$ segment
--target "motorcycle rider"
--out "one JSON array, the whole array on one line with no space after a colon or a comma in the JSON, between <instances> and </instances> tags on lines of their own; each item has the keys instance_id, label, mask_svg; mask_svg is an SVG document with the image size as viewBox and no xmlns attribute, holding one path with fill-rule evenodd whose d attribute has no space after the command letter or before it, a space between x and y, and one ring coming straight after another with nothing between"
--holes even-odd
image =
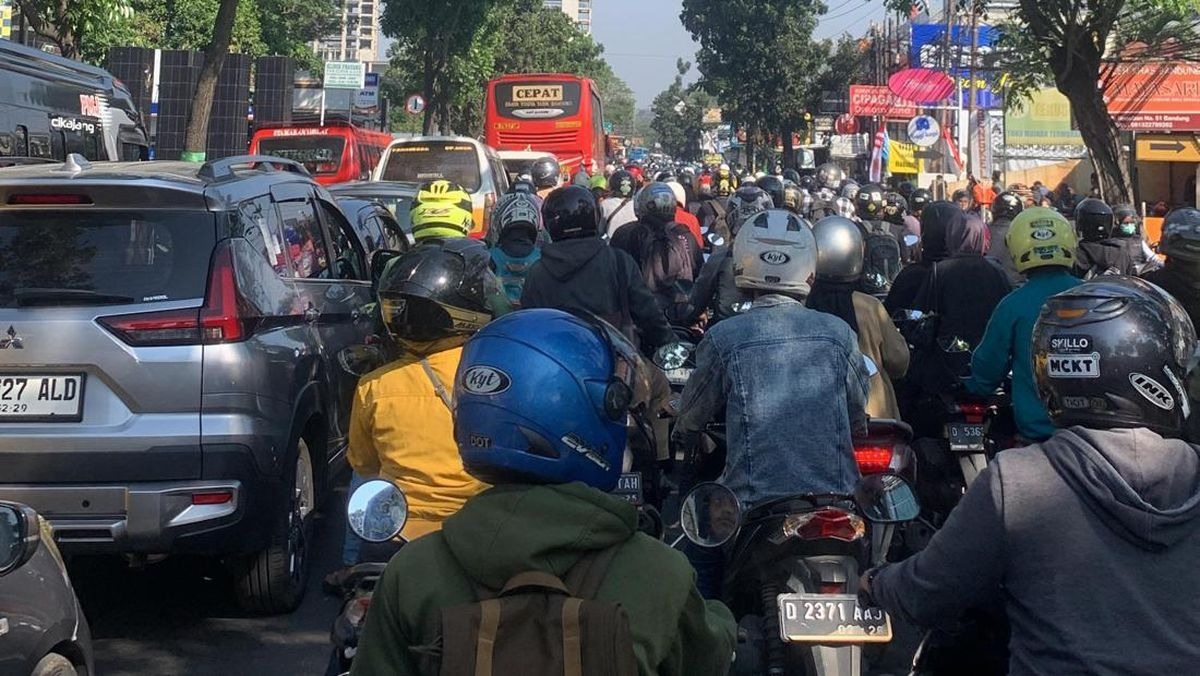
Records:
<instances>
[{"instance_id":1,"label":"motorcycle rider","mask_svg":"<svg viewBox=\"0 0 1200 676\"><path fill-rule=\"evenodd\" d=\"M680 323L688 312L688 303L691 287L704 263L703 251L688 229L674 220L678 208L674 193L668 185L661 183L651 183L636 194L635 205L638 221L618 229L611 241L611 246L623 250L633 258L641 270L644 279L670 321Z\"/></svg>"},{"instance_id":2,"label":"motorcycle rider","mask_svg":"<svg viewBox=\"0 0 1200 676\"><path fill-rule=\"evenodd\" d=\"M414 200L410 213L411 234L418 245L430 239L465 237L469 234L474 224L471 197L462 187L445 180L435 180L423 185Z\"/></svg>"},{"instance_id":3,"label":"motorcycle rider","mask_svg":"<svg viewBox=\"0 0 1200 676\"><path fill-rule=\"evenodd\" d=\"M1190 410L1184 386L1194 361L1195 330L1178 302L1143 280L1105 275L1049 298L1034 328L1033 362L1037 387L1058 430L1049 440L1024 448L1006 450L989 463L924 550L905 561L867 571L860 586L883 608L921 626L934 626L990 602L1003 602L1011 628L1009 672L1013 676L1040 674L1189 674L1200 657L1195 627L1200 626L1200 608L1184 590L1200 584L1200 536L1200 448L1178 439Z\"/></svg>"},{"instance_id":4,"label":"motorcycle rider","mask_svg":"<svg viewBox=\"0 0 1200 676\"><path fill-rule=\"evenodd\" d=\"M718 197L725 198L732 194L738 187L738 182L737 178L732 172L728 164L722 162L719 166L714 182L714 191Z\"/></svg>"},{"instance_id":5,"label":"motorcycle rider","mask_svg":"<svg viewBox=\"0 0 1200 676\"><path fill-rule=\"evenodd\" d=\"M550 156L546 156L533 161L529 169L532 182L536 185L538 197L544 200L549 193L561 185L561 169L556 159Z\"/></svg>"},{"instance_id":6,"label":"motorcycle rider","mask_svg":"<svg viewBox=\"0 0 1200 676\"><path fill-rule=\"evenodd\" d=\"M845 176L841 168L832 163L825 163L817 168L815 176L815 187L813 207L811 213L811 218L818 220L829 215L838 215L835 203L839 195Z\"/></svg>"},{"instance_id":7,"label":"motorcycle rider","mask_svg":"<svg viewBox=\"0 0 1200 676\"><path fill-rule=\"evenodd\" d=\"M1115 218L1111 207L1098 198L1087 198L1080 201L1075 208L1075 225L1080 241L1076 257L1074 269L1075 274L1085 280L1100 275L1130 275L1133 271L1133 264L1126 252L1124 245L1119 240L1111 239Z\"/></svg>"},{"instance_id":8,"label":"motorcycle rider","mask_svg":"<svg viewBox=\"0 0 1200 676\"><path fill-rule=\"evenodd\" d=\"M772 175L768 175L758 180L755 185L766 193L771 197L773 204L773 208L780 209L785 208L785 187L782 180Z\"/></svg>"},{"instance_id":9,"label":"motorcycle rider","mask_svg":"<svg viewBox=\"0 0 1200 676\"><path fill-rule=\"evenodd\" d=\"M1144 277L1147 272L1163 267L1161 263L1154 252L1147 243L1143 235L1139 214L1132 205L1125 204L1113 205L1115 223L1112 238L1122 244L1134 267L1134 274Z\"/></svg>"},{"instance_id":10,"label":"motorcycle rider","mask_svg":"<svg viewBox=\"0 0 1200 676\"><path fill-rule=\"evenodd\" d=\"M1013 412L1020 437L1032 442L1042 441L1054 434L1055 428L1036 388L1031 352L1033 327L1042 308L1048 298L1076 286L1080 280L1071 273L1077 242L1075 232L1070 223L1056 210L1042 207L1031 207L1020 212L1007 227L1006 246L1014 269L1026 277L1026 283L1007 295L998 305L972 358L971 375L964 383L967 389L979 395L989 395L1000 385L1011 370ZM1000 209L1006 204L1001 195L995 202L998 222Z\"/></svg>"},{"instance_id":11,"label":"motorcycle rider","mask_svg":"<svg viewBox=\"0 0 1200 676\"><path fill-rule=\"evenodd\" d=\"M460 237L426 243L389 263L378 284L379 304L385 328L403 351L399 359L360 378L352 407L347 458L354 471L362 477L380 477L394 482L407 496L410 518L402 534L406 541L436 530L447 516L458 511L468 498L486 487L464 471L453 443L452 402L449 394L464 342L494 317L488 298L499 293L499 283L491 270L489 250L482 242Z\"/></svg>"},{"instance_id":12,"label":"motorcycle rider","mask_svg":"<svg viewBox=\"0 0 1200 676\"><path fill-rule=\"evenodd\" d=\"M686 227L696 241L697 245L703 248L704 242L699 221L694 215L687 210L687 202L686 191L683 185L676 180L665 182L676 198L676 207L674 221Z\"/></svg>"},{"instance_id":13,"label":"motorcycle rider","mask_svg":"<svg viewBox=\"0 0 1200 676\"><path fill-rule=\"evenodd\" d=\"M637 531L636 508L610 492L618 483L626 441L625 417L629 414L641 369L636 348L611 328L550 309L518 312L488 327L465 346L454 389L456 404L454 438L467 472L495 486L470 500L435 534L409 543L391 560L376 587L352 672L355 676L438 674L455 655L442 610L494 597L520 573L538 572L570 580L569 570L582 561L604 573L594 593L574 593L600 602L619 603L628 621L628 638L602 636L582 625L581 646L609 643L634 654L616 654L606 673L623 673L622 664L644 676L718 675L726 673L732 660L736 628L729 610L718 602L705 602L698 593L685 559L665 545ZM470 375L477 372L504 375L505 388L484 391L474 385ZM514 653L496 642L494 673L525 673L521 667L501 661ZM519 618L500 617L500 635ZM589 670L575 673L600 673L592 663ZM475 651L463 651L468 663Z\"/></svg>"},{"instance_id":14,"label":"motorcycle rider","mask_svg":"<svg viewBox=\"0 0 1200 676\"><path fill-rule=\"evenodd\" d=\"M712 253L701 269L690 295L690 314L686 323L692 326L706 310L710 312L710 325L738 314L738 308L750 298L736 286L734 275L733 241L745 221L757 214L772 208L771 198L762 190L754 186L745 186L737 190L729 199L727 228L724 234L725 245Z\"/></svg>"},{"instance_id":15,"label":"motorcycle rider","mask_svg":"<svg viewBox=\"0 0 1200 676\"><path fill-rule=\"evenodd\" d=\"M889 231L900 246L901 266L915 262L919 256L919 221L908 213L909 208L907 199L901 194L897 192L887 192L885 196L885 202L883 212L883 220L888 223Z\"/></svg>"},{"instance_id":16,"label":"motorcycle rider","mask_svg":"<svg viewBox=\"0 0 1200 676\"><path fill-rule=\"evenodd\" d=\"M1159 250L1166 255L1165 267L1145 274L1143 278L1161 287L1178 300L1194 324L1200 323L1200 210L1193 207L1180 207L1168 213L1163 222Z\"/></svg>"},{"instance_id":17,"label":"motorcycle rider","mask_svg":"<svg viewBox=\"0 0 1200 676\"><path fill-rule=\"evenodd\" d=\"M818 221L812 228L818 254L816 277L806 303L807 307L839 317L856 333L860 351L878 365L878 372L871 377L866 409L868 417L900 420L900 415L891 380L902 378L907 371L910 357L907 344L877 298L857 291L863 268L863 239L859 226L849 219L831 216Z\"/></svg>"},{"instance_id":18,"label":"motorcycle rider","mask_svg":"<svg viewBox=\"0 0 1200 676\"><path fill-rule=\"evenodd\" d=\"M855 209L863 227L864 253L864 265L860 288L863 292L877 296L886 296L893 281L901 270L901 251L900 244L885 221L885 192L879 184L868 184L857 191L855 199Z\"/></svg>"},{"instance_id":19,"label":"motorcycle rider","mask_svg":"<svg viewBox=\"0 0 1200 676\"><path fill-rule=\"evenodd\" d=\"M527 273L540 257L540 245L549 238L543 238L542 220L538 203L532 195L515 194L504 196L494 209L489 234L495 231L497 239L491 250L493 268L510 303L518 308Z\"/></svg>"},{"instance_id":20,"label":"motorcycle rider","mask_svg":"<svg viewBox=\"0 0 1200 676\"><path fill-rule=\"evenodd\" d=\"M909 200L909 204L912 215L919 220L924 209L935 200L929 190L922 188L915 188Z\"/></svg>"},{"instance_id":21,"label":"motorcycle rider","mask_svg":"<svg viewBox=\"0 0 1200 676\"><path fill-rule=\"evenodd\" d=\"M1024 209L1024 200L1014 192L1004 191L995 197L992 206L992 220L989 226L991 235L990 239L989 256L998 262L1007 274L1012 285L1020 284L1021 278L1020 272L1014 265L1014 259L1008 250L1006 240L1012 221Z\"/></svg>"},{"instance_id":22,"label":"motorcycle rider","mask_svg":"<svg viewBox=\"0 0 1200 676\"><path fill-rule=\"evenodd\" d=\"M634 210L633 201L636 191L636 180L630 172L624 170L620 170L613 173L609 178L609 197L598 203L602 213L603 230L609 239L617 229L623 225L637 220Z\"/></svg>"}]
</instances>

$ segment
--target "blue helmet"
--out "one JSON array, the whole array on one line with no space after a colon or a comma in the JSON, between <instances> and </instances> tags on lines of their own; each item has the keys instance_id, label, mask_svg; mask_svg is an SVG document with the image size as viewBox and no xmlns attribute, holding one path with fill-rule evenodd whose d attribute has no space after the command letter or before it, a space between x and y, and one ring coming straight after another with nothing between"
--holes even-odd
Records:
<instances>
[{"instance_id":1,"label":"blue helmet","mask_svg":"<svg viewBox=\"0 0 1200 676\"><path fill-rule=\"evenodd\" d=\"M517 311L489 324L464 346L455 383L455 438L467 473L489 483L566 483L578 480L603 491L612 491L621 472L625 448L627 415L643 389L640 357L632 344L616 330L598 319L586 320L552 308Z\"/></svg>"}]
</instances>

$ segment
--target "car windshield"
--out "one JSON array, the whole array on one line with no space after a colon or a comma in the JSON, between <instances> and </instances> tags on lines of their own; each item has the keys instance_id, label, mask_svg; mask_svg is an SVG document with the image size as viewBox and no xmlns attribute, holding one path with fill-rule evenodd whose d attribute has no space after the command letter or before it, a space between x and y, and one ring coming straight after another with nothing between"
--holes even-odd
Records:
<instances>
[{"instance_id":1,"label":"car windshield","mask_svg":"<svg viewBox=\"0 0 1200 676\"><path fill-rule=\"evenodd\" d=\"M214 214L201 211L165 210L143 211L87 211L85 215L67 210L39 210L0 210L0 308L29 306L100 305L203 298L216 231Z\"/></svg>"},{"instance_id":2,"label":"car windshield","mask_svg":"<svg viewBox=\"0 0 1200 676\"><path fill-rule=\"evenodd\" d=\"M439 142L416 142L399 144L390 149L381 180L423 183L434 180L445 179L463 186L470 193L480 189L482 182L478 152L475 146L469 143Z\"/></svg>"},{"instance_id":3,"label":"car windshield","mask_svg":"<svg viewBox=\"0 0 1200 676\"><path fill-rule=\"evenodd\" d=\"M336 174L339 169L346 141L339 136L312 135L308 136L284 136L263 138L259 140L258 149L259 154L270 155L299 162L313 175L321 175Z\"/></svg>"}]
</instances>

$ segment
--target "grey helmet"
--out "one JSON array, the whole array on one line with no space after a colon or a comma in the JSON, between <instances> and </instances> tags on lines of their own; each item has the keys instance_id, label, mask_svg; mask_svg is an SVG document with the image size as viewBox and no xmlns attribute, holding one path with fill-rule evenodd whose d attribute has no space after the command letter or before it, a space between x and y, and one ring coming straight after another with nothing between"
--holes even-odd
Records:
<instances>
[{"instance_id":1,"label":"grey helmet","mask_svg":"<svg viewBox=\"0 0 1200 676\"><path fill-rule=\"evenodd\" d=\"M1163 222L1160 244L1160 251L1169 257L1181 262L1195 263L1200 262L1200 210L1192 207L1180 207L1168 213Z\"/></svg>"},{"instance_id":2,"label":"grey helmet","mask_svg":"<svg viewBox=\"0 0 1200 676\"><path fill-rule=\"evenodd\" d=\"M816 183L818 187L827 188L832 191L839 191L842 183L845 177L842 169L835 164L831 163L825 163L816 169Z\"/></svg>"},{"instance_id":3,"label":"grey helmet","mask_svg":"<svg viewBox=\"0 0 1200 676\"><path fill-rule=\"evenodd\" d=\"M853 220L840 216L828 216L818 221L812 228L818 252L816 274L818 279L836 282L855 282L862 276L864 257L864 239L860 228Z\"/></svg>"},{"instance_id":4,"label":"grey helmet","mask_svg":"<svg viewBox=\"0 0 1200 676\"><path fill-rule=\"evenodd\" d=\"M664 225L673 221L676 213L677 203L675 194L671 187L665 183L655 182L648 185L638 192L634 201L635 216L641 221L654 225Z\"/></svg>"},{"instance_id":5,"label":"grey helmet","mask_svg":"<svg viewBox=\"0 0 1200 676\"><path fill-rule=\"evenodd\" d=\"M772 198L763 190L752 185L739 187L734 194L730 196L727 204L726 221L731 235L736 235L743 223L752 216L760 212L774 208Z\"/></svg>"}]
</instances>

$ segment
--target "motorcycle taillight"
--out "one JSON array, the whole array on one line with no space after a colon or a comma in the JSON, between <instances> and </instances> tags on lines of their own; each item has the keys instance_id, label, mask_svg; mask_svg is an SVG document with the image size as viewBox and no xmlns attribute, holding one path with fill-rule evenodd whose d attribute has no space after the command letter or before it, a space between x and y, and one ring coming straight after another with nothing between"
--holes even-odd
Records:
<instances>
[{"instance_id":1,"label":"motorcycle taillight","mask_svg":"<svg viewBox=\"0 0 1200 676\"><path fill-rule=\"evenodd\" d=\"M855 445L854 452L856 462L862 475L877 474L885 472L890 468L894 449L890 446L859 446Z\"/></svg>"},{"instance_id":2,"label":"motorcycle taillight","mask_svg":"<svg viewBox=\"0 0 1200 676\"><path fill-rule=\"evenodd\" d=\"M959 412L963 414L967 423L982 423L989 406L983 403L973 402L961 402L957 404Z\"/></svg>"},{"instance_id":3,"label":"motorcycle taillight","mask_svg":"<svg viewBox=\"0 0 1200 676\"><path fill-rule=\"evenodd\" d=\"M865 536L865 520L854 514L837 508L824 508L816 511L792 514L785 519L783 526L783 535L807 540L832 539L848 542L853 542Z\"/></svg>"},{"instance_id":4,"label":"motorcycle taillight","mask_svg":"<svg viewBox=\"0 0 1200 676\"><path fill-rule=\"evenodd\" d=\"M371 595L364 595L357 597L350 601L345 612L345 616L350 625L357 628L363 626L371 601Z\"/></svg>"}]
</instances>

